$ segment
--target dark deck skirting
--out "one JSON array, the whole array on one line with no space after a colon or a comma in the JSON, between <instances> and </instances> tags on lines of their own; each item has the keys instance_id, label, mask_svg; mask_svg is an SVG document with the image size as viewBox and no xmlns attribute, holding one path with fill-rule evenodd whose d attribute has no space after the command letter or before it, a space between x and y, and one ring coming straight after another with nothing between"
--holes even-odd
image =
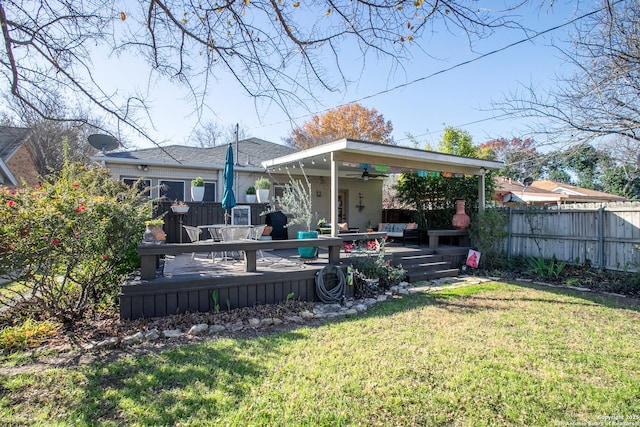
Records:
<instances>
[{"instance_id":1,"label":"dark deck skirting","mask_svg":"<svg viewBox=\"0 0 640 427\"><path fill-rule=\"evenodd\" d=\"M215 277L183 276L131 282L121 286L120 301L120 319L133 319L159 317L187 312L213 312L216 304L212 297L213 291L218 290L217 304L220 310L227 310L227 300L231 308L247 307L262 304L275 304L286 300L288 294L293 293L295 299L302 301L316 301L315 286L315 275L323 266L308 266L305 270L284 272L252 273L240 273L231 277Z\"/></svg>"}]
</instances>

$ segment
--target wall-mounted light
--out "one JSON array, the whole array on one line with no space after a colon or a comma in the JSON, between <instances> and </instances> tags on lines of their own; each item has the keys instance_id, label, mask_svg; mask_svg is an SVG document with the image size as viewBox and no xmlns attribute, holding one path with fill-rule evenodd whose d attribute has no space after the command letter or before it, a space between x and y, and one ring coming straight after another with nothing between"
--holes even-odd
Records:
<instances>
[{"instance_id":1,"label":"wall-mounted light","mask_svg":"<svg viewBox=\"0 0 640 427\"><path fill-rule=\"evenodd\" d=\"M363 193L359 192L361 193L358 193L359 201L358 205L356 205L356 209L357 207L360 213L365 207L363 203Z\"/></svg>"},{"instance_id":2,"label":"wall-mounted light","mask_svg":"<svg viewBox=\"0 0 640 427\"><path fill-rule=\"evenodd\" d=\"M137 166L138 170L140 170L145 171L145 172L149 170L149 169L148 165L139 165Z\"/></svg>"},{"instance_id":3,"label":"wall-mounted light","mask_svg":"<svg viewBox=\"0 0 640 427\"><path fill-rule=\"evenodd\" d=\"M316 195L317 197L321 197L321 190L316 190Z\"/></svg>"}]
</instances>

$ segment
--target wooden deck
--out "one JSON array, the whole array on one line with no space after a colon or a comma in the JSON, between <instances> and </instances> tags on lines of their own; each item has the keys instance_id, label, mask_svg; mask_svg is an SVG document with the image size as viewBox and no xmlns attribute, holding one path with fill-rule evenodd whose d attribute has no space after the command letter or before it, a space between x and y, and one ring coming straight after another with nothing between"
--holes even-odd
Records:
<instances>
[{"instance_id":1,"label":"wooden deck","mask_svg":"<svg viewBox=\"0 0 640 427\"><path fill-rule=\"evenodd\" d=\"M241 260L220 262L219 256L213 261L207 247L201 246L204 251L196 253L192 261L190 253L176 253L172 255L165 255L153 269L154 273L152 278L133 277L122 284L120 296L120 318L125 319L152 318L187 312L201 312L214 311L217 305L220 310L264 304L275 304L286 300L288 295L293 294L293 298L304 301L317 301L315 275L329 264L337 265L346 270L351 254L338 251L338 262L333 262L335 254L328 247L320 248L316 260L301 260L295 249L262 250L262 256L257 251L255 271L246 271L246 263ZM433 253L427 248L416 246L400 246L386 244L386 257L391 260L400 259L404 256ZM353 288L347 287L347 297L352 296Z\"/></svg>"}]
</instances>

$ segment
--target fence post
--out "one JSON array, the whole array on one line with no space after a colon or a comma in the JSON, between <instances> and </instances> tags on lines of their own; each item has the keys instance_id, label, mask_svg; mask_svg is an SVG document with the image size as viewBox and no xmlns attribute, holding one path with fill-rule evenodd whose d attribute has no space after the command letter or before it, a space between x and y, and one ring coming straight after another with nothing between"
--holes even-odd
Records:
<instances>
[{"instance_id":1,"label":"fence post","mask_svg":"<svg viewBox=\"0 0 640 427\"><path fill-rule=\"evenodd\" d=\"M600 269L604 269L605 265L604 252L604 235L603 237L604 231L603 221L604 213L604 207L601 206L598 210L598 224L597 228L598 248L598 264Z\"/></svg>"},{"instance_id":2,"label":"fence post","mask_svg":"<svg viewBox=\"0 0 640 427\"><path fill-rule=\"evenodd\" d=\"M511 250L512 230L512 207L508 207L508 226L507 247L507 259L510 260L511 258Z\"/></svg>"}]
</instances>

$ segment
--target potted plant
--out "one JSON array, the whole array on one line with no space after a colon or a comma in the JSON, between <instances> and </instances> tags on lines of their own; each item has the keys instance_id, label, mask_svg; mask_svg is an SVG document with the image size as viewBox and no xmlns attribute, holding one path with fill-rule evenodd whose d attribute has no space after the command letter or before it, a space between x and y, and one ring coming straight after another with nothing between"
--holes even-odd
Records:
<instances>
[{"instance_id":1,"label":"potted plant","mask_svg":"<svg viewBox=\"0 0 640 427\"><path fill-rule=\"evenodd\" d=\"M164 243L166 239L166 234L163 229L164 221L160 218L148 220L144 223L146 228L143 237L143 243L148 244L157 244Z\"/></svg>"},{"instance_id":2,"label":"potted plant","mask_svg":"<svg viewBox=\"0 0 640 427\"><path fill-rule=\"evenodd\" d=\"M246 203L255 203L256 201L256 190L254 186L251 186L246 189L245 198Z\"/></svg>"},{"instance_id":3,"label":"potted plant","mask_svg":"<svg viewBox=\"0 0 640 427\"><path fill-rule=\"evenodd\" d=\"M254 185L257 192L257 199L259 203L267 203L269 200L269 192L271 185L270 181L266 178L262 177L255 181Z\"/></svg>"},{"instance_id":4,"label":"potted plant","mask_svg":"<svg viewBox=\"0 0 640 427\"><path fill-rule=\"evenodd\" d=\"M183 201L179 201L175 200L174 201L170 207L173 213L178 215L182 215L187 214L189 210L189 206Z\"/></svg>"},{"instance_id":5,"label":"potted plant","mask_svg":"<svg viewBox=\"0 0 640 427\"><path fill-rule=\"evenodd\" d=\"M197 177L191 181L191 196L193 201L200 202L204 199L205 183L203 177Z\"/></svg>"},{"instance_id":6,"label":"potted plant","mask_svg":"<svg viewBox=\"0 0 640 427\"><path fill-rule=\"evenodd\" d=\"M287 223L286 227L297 224L305 227L306 231L298 231L297 238L301 239L318 238L318 231L311 230L311 226L317 222L317 213L312 210L312 200L311 185L305 173L304 176L304 181L293 179L289 173L289 182L284 187L282 196L277 196L275 200L275 204L281 210L289 214L290 218ZM315 258L317 255L317 247L301 247L297 249L301 258Z\"/></svg>"}]
</instances>

